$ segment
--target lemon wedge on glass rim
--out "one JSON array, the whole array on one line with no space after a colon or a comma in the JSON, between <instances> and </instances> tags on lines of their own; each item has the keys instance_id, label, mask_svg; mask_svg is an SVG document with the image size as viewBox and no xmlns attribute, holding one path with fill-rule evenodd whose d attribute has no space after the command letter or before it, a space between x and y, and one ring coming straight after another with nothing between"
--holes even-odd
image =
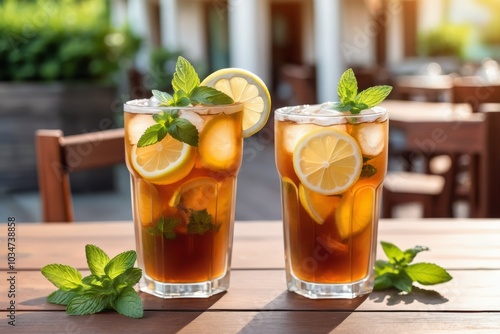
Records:
<instances>
[{"instance_id":1,"label":"lemon wedge on glass rim","mask_svg":"<svg viewBox=\"0 0 500 334\"><path fill-rule=\"evenodd\" d=\"M341 194L352 186L358 179L362 169L363 160L360 148L354 138L345 132L334 129L318 129L303 136L296 145L293 154L293 167L299 179L304 186L313 191L325 195L330 195Z\"/></svg>"},{"instance_id":2,"label":"lemon wedge on glass rim","mask_svg":"<svg viewBox=\"0 0 500 334\"><path fill-rule=\"evenodd\" d=\"M232 98L236 102L243 103L243 137L246 138L256 133L264 127L269 117L271 108L271 100L269 92L264 82L257 76L251 72L240 68L225 68L214 72L202 81L200 85L212 87L226 94Z\"/></svg>"}]
</instances>

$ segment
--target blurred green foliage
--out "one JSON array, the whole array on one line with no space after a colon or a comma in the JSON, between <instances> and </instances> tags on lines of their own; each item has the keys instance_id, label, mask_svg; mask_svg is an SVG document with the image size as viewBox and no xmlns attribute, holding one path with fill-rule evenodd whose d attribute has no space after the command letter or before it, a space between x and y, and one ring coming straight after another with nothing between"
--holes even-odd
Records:
<instances>
[{"instance_id":1,"label":"blurred green foliage","mask_svg":"<svg viewBox=\"0 0 500 334\"><path fill-rule=\"evenodd\" d=\"M419 52L424 56L434 57L439 56L454 56L464 58L469 38L470 28L465 25L444 24L434 29L421 33L419 37Z\"/></svg>"},{"instance_id":2,"label":"blurred green foliage","mask_svg":"<svg viewBox=\"0 0 500 334\"><path fill-rule=\"evenodd\" d=\"M128 27L113 29L110 24L108 2L101 0L0 0L0 81L110 81L116 71L127 66L140 46L140 39L134 36Z\"/></svg>"}]
</instances>

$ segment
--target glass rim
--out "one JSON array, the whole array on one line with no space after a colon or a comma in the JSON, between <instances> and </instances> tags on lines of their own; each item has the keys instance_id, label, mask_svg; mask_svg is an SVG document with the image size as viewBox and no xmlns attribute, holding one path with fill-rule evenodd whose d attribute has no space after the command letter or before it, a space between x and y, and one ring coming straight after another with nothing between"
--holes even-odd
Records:
<instances>
[{"instance_id":1,"label":"glass rim","mask_svg":"<svg viewBox=\"0 0 500 334\"><path fill-rule=\"evenodd\" d=\"M315 110L327 110L334 111L331 107L335 102L326 102L321 104L307 104L288 106L281 107L275 110L275 114L285 117L302 118L306 119L315 118L343 118L347 117L352 118L361 118L369 116L383 116L388 114L388 109L381 107L377 106L363 110L363 113L355 114L348 112L342 112L327 114L308 114L300 113L296 112L307 108L315 108Z\"/></svg>"},{"instance_id":2,"label":"glass rim","mask_svg":"<svg viewBox=\"0 0 500 334\"><path fill-rule=\"evenodd\" d=\"M242 110L243 103L237 102L231 104L223 105L206 105L184 106L153 106L149 105L149 99L145 98L146 99L138 99L126 101L124 104L124 112L140 113L151 114L158 113L162 111L171 110L187 110L195 112L199 114L213 114L224 113L228 114L236 112ZM214 110L214 112L210 111Z\"/></svg>"}]
</instances>

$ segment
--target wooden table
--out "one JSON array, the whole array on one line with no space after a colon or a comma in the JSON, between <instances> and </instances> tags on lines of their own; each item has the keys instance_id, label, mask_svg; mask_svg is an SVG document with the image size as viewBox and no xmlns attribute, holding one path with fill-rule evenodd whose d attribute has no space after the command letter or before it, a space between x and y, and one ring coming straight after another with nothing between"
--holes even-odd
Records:
<instances>
[{"instance_id":1,"label":"wooden table","mask_svg":"<svg viewBox=\"0 0 500 334\"><path fill-rule=\"evenodd\" d=\"M453 86L453 76L449 75L410 75L406 76L399 76L395 77L395 90L400 94L407 99L410 99L416 97L422 97L429 102L435 102L451 100L451 94Z\"/></svg>"},{"instance_id":2,"label":"wooden table","mask_svg":"<svg viewBox=\"0 0 500 334\"><path fill-rule=\"evenodd\" d=\"M392 290L374 293L354 300L311 300L286 291L283 254L282 225L279 221L237 222L235 229L233 264L230 291L207 299L187 299L165 300L141 293L145 311L143 320L128 318L111 311L89 316L67 316L64 307L46 303L46 296L56 288L40 274L40 268L49 263L64 263L83 270L87 269L84 253L85 244L92 243L102 248L111 256L128 249L134 249L133 227L131 222L115 222L63 224L16 224L15 268L7 270L7 224L0 225L0 320L0 333L238 333L324 333L332 331L343 333L417 333L433 331L442 333L479 332L500 333L500 220L434 219L429 220L381 220L378 240L392 242L404 249L418 245L428 246L432 251L420 253L415 262L434 262L448 269L454 279L444 284L417 288L410 295L401 295ZM15 301L15 328L8 325L10 301ZM12 275L15 279L15 298L8 297L9 284L5 283ZM380 248L379 257L384 258Z\"/></svg>"}]
</instances>

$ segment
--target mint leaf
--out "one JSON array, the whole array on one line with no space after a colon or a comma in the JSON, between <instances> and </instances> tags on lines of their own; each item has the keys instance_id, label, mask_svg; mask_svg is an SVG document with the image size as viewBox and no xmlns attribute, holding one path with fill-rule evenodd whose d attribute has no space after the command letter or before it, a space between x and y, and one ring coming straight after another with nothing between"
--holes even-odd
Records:
<instances>
[{"instance_id":1,"label":"mint leaf","mask_svg":"<svg viewBox=\"0 0 500 334\"><path fill-rule=\"evenodd\" d=\"M137 147L143 147L151 145L156 143L160 141L166 136L168 132L166 127L162 124L156 124L146 129L146 130L142 136L140 138L137 144Z\"/></svg>"},{"instance_id":2,"label":"mint leaf","mask_svg":"<svg viewBox=\"0 0 500 334\"><path fill-rule=\"evenodd\" d=\"M82 281L82 276L80 272L76 269L72 267L66 265L58 264L49 264L51 265L44 266L41 270L42 274L52 283L57 287L65 291L81 287Z\"/></svg>"},{"instance_id":3,"label":"mint leaf","mask_svg":"<svg viewBox=\"0 0 500 334\"><path fill-rule=\"evenodd\" d=\"M109 263L105 266L104 270L107 276L108 276L112 279L125 272L127 269L132 268L136 260L136 251L127 251L119 254L109 261Z\"/></svg>"},{"instance_id":4,"label":"mint leaf","mask_svg":"<svg viewBox=\"0 0 500 334\"><path fill-rule=\"evenodd\" d=\"M375 264L375 271L374 290L380 290L392 287L399 289L400 291L411 292L414 281L424 285L432 285L446 282L452 279L452 276L444 269L436 264L426 263L409 264L419 252L429 250L424 246L418 246L408 249L403 252L396 245L386 242L381 242L384 251L389 259L389 261L381 260L377 260Z\"/></svg>"},{"instance_id":5,"label":"mint leaf","mask_svg":"<svg viewBox=\"0 0 500 334\"><path fill-rule=\"evenodd\" d=\"M393 286L400 290L401 291L408 292L408 293L412 291L413 283L412 279L404 272L406 271L401 271L398 275L392 276L392 280Z\"/></svg>"},{"instance_id":6,"label":"mint leaf","mask_svg":"<svg viewBox=\"0 0 500 334\"><path fill-rule=\"evenodd\" d=\"M200 86L195 88L192 92L190 96L191 101L193 104L216 105L222 105L231 104L235 101L225 93L221 92L214 88L205 86Z\"/></svg>"},{"instance_id":7,"label":"mint leaf","mask_svg":"<svg viewBox=\"0 0 500 334\"><path fill-rule=\"evenodd\" d=\"M358 85L353 70L350 68L344 72L339 80L338 87L338 94L340 102L333 105L333 109L343 112L349 111L353 114L358 114L363 110L371 108L385 100L392 90L392 86L381 85L368 88L359 93L358 92Z\"/></svg>"},{"instance_id":8,"label":"mint leaf","mask_svg":"<svg viewBox=\"0 0 500 334\"><path fill-rule=\"evenodd\" d=\"M358 88L357 83L353 70L349 68L342 74L338 84L338 95L341 102L345 105L354 100L355 96L356 98Z\"/></svg>"},{"instance_id":9,"label":"mint leaf","mask_svg":"<svg viewBox=\"0 0 500 334\"><path fill-rule=\"evenodd\" d=\"M389 260L390 263L395 264L401 264L405 259L403 251L393 244L392 243L384 242L382 240L381 244L384 252Z\"/></svg>"},{"instance_id":10,"label":"mint leaf","mask_svg":"<svg viewBox=\"0 0 500 334\"><path fill-rule=\"evenodd\" d=\"M165 92L163 92L156 90L152 90L152 93L155 98L159 101L159 106L170 106L173 102L174 99L173 96Z\"/></svg>"},{"instance_id":11,"label":"mint leaf","mask_svg":"<svg viewBox=\"0 0 500 334\"><path fill-rule=\"evenodd\" d=\"M194 68L185 58L179 56L176 65L176 70L174 74L172 82L172 86L175 92L181 90L185 91L188 96L195 87L199 86L200 82L199 77Z\"/></svg>"},{"instance_id":12,"label":"mint leaf","mask_svg":"<svg viewBox=\"0 0 500 334\"><path fill-rule=\"evenodd\" d=\"M197 128L190 122L184 118L177 118L171 122L168 128L168 133L174 138L189 145L196 147L198 146L199 138L199 134Z\"/></svg>"},{"instance_id":13,"label":"mint leaf","mask_svg":"<svg viewBox=\"0 0 500 334\"><path fill-rule=\"evenodd\" d=\"M428 247L422 246L416 246L416 247L409 249L408 249L404 251L404 255L406 260L406 263L408 263L412 262L416 255L421 252L424 251L428 251L429 249Z\"/></svg>"},{"instance_id":14,"label":"mint leaf","mask_svg":"<svg viewBox=\"0 0 500 334\"><path fill-rule=\"evenodd\" d=\"M122 290L113 303L113 308L119 313L126 316L134 318L143 318L143 311L142 302L136 291L132 287L127 287Z\"/></svg>"},{"instance_id":15,"label":"mint leaf","mask_svg":"<svg viewBox=\"0 0 500 334\"><path fill-rule=\"evenodd\" d=\"M178 218L172 217L167 218L163 217L160 217L160 218L155 226L147 229L147 232L153 235L164 235L162 236L166 239L170 239L171 240L176 238L175 228L180 224L180 220Z\"/></svg>"},{"instance_id":16,"label":"mint leaf","mask_svg":"<svg viewBox=\"0 0 500 334\"><path fill-rule=\"evenodd\" d=\"M59 289L50 294L46 300L50 303L61 305L67 305L71 300L77 296L78 296L78 293L73 291L66 291Z\"/></svg>"},{"instance_id":17,"label":"mint leaf","mask_svg":"<svg viewBox=\"0 0 500 334\"><path fill-rule=\"evenodd\" d=\"M369 164L364 164L362 167L362 168L360 176L362 178L368 178L376 174L377 172L377 170L373 165Z\"/></svg>"},{"instance_id":18,"label":"mint leaf","mask_svg":"<svg viewBox=\"0 0 500 334\"><path fill-rule=\"evenodd\" d=\"M178 106L189 106L191 103L190 99L186 92L182 90L179 90L174 93L173 105Z\"/></svg>"},{"instance_id":19,"label":"mint leaf","mask_svg":"<svg viewBox=\"0 0 500 334\"><path fill-rule=\"evenodd\" d=\"M444 269L436 264L428 263L418 263L416 264L412 264L405 268L405 271L412 280L416 281L421 284L426 285L432 285L446 282L451 280L452 276Z\"/></svg>"},{"instance_id":20,"label":"mint leaf","mask_svg":"<svg viewBox=\"0 0 500 334\"><path fill-rule=\"evenodd\" d=\"M104 268L110 260L106 253L98 247L90 244L85 246L85 251L86 255L87 263L92 274L99 276L104 275Z\"/></svg>"},{"instance_id":21,"label":"mint leaf","mask_svg":"<svg viewBox=\"0 0 500 334\"><path fill-rule=\"evenodd\" d=\"M201 210L197 211L190 208L190 214L189 221L187 225L188 233L193 234L197 234L201 235L210 230L214 229L212 222L212 215L209 214L206 209Z\"/></svg>"},{"instance_id":22,"label":"mint leaf","mask_svg":"<svg viewBox=\"0 0 500 334\"><path fill-rule=\"evenodd\" d=\"M67 306L66 312L70 315L85 315L94 314L99 312L105 309L108 303L108 296L96 296L92 294L85 293L72 299Z\"/></svg>"},{"instance_id":23,"label":"mint leaf","mask_svg":"<svg viewBox=\"0 0 500 334\"><path fill-rule=\"evenodd\" d=\"M129 268L123 273L116 277L113 281L114 287L118 289L120 289L127 286L133 286L138 283L142 276L142 270L139 268Z\"/></svg>"},{"instance_id":24,"label":"mint leaf","mask_svg":"<svg viewBox=\"0 0 500 334\"><path fill-rule=\"evenodd\" d=\"M392 87L387 85L380 85L378 86L371 87L364 90L357 95L354 100L357 103L361 103L365 105L365 109L371 108L379 104L386 99L392 90Z\"/></svg>"}]
</instances>

